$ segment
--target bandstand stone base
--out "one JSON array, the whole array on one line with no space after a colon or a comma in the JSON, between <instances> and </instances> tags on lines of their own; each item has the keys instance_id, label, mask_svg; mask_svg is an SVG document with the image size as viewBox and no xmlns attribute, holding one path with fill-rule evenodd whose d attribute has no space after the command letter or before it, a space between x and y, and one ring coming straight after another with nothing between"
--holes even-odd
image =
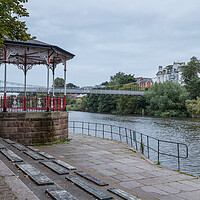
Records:
<instances>
[{"instance_id":1,"label":"bandstand stone base","mask_svg":"<svg viewBox=\"0 0 200 200\"><path fill-rule=\"evenodd\" d=\"M42 144L46 144L67 138L68 138L68 112L30 112L10 113L6 113L2 112L4 113L0 113L0 137L4 138L8 138L12 140L20 143L26 145Z\"/></svg>"}]
</instances>

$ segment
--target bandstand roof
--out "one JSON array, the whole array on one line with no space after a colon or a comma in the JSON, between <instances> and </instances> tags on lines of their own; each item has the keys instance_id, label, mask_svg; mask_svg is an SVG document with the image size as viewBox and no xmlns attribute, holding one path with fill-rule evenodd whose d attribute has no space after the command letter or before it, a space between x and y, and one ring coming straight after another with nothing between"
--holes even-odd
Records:
<instances>
[{"instance_id":1,"label":"bandstand roof","mask_svg":"<svg viewBox=\"0 0 200 200\"><path fill-rule=\"evenodd\" d=\"M63 64L68 60L72 59L75 55L57 46L45 43L38 40L24 41L14 41L7 39L4 42L4 47L0 47L0 64L5 62L8 63L18 65L22 64L25 65L33 65L48 64L56 66L58 64L63 63Z\"/></svg>"}]
</instances>

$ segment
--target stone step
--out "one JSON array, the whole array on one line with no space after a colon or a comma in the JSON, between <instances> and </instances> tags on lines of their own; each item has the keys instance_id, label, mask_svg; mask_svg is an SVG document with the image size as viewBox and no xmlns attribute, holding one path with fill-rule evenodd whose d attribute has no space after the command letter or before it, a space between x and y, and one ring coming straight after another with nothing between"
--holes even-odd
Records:
<instances>
[{"instance_id":1,"label":"stone step","mask_svg":"<svg viewBox=\"0 0 200 200\"><path fill-rule=\"evenodd\" d=\"M28 149L22 145L21 145L17 143L13 143L15 144L11 144L11 145L21 151L27 151Z\"/></svg>"},{"instance_id":2,"label":"stone step","mask_svg":"<svg viewBox=\"0 0 200 200\"><path fill-rule=\"evenodd\" d=\"M36 152L39 154L43 156L48 159L54 159L56 158L44 152L38 151L40 152Z\"/></svg>"},{"instance_id":3,"label":"stone step","mask_svg":"<svg viewBox=\"0 0 200 200\"><path fill-rule=\"evenodd\" d=\"M50 161L41 161L39 162L49 168L55 172L60 175L67 174L69 174L69 172L64 168L59 165L56 164Z\"/></svg>"},{"instance_id":4,"label":"stone step","mask_svg":"<svg viewBox=\"0 0 200 200\"><path fill-rule=\"evenodd\" d=\"M68 192L65 190L61 188L52 188L50 189L46 189L46 193L55 200L78 200Z\"/></svg>"},{"instance_id":5,"label":"stone step","mask_svg":"<svg viewBox=\"0 0 200 200\"><path fill-rule=\"evenodd\" d=\"M113 193L126 200L140 200L140 199L124 191L120 189L114 188L111 188L107 189L107 190Z\"/></svg>"},{"instance_id":6,"label":"stone step","mask_svg":"<svg viewBox=\"0 0 200 200\"><path fill-rule=\"evenodd\" d=\"M9 144L15 144L15 142L9 139L5 139L3 140Z\"/></svg>"},{"instance_id":7,"label":"stone step","mask_svg":"<svg viewBox=\"0 0 200 200\"><path fill-rule=\"evenodd\" d=\"M0 152L6 156L11 162L23 162L23 159L21 158L20 157L10 150L6 149L2 149L1 151L0 149Z\"/></svg>"},{"instance_id":8,"label":"stone step","mask_svg":"<svg viewBox=\"0 0 200 200\"><path fill-rule=\"evenodd\" d=\"M64 162L60 160L55 160L52 162L54 162L64 167L65 168L67 168L69 170L75 170L77 169L73 166L69 165L69 164Z\"/></svg>"},{"instance_id":9,"label":"stone step","mask_svg":"<svg viewBox=\"0 0 200 200\"><path fill-rule=\"evenodd\" d=\"M35 182L39 185L49 185L54 184L54 182L31 165L27 163L23 163L19 164L17 162L16 166L19 168L26 174Z\"/></svg>"},{"instance_id":10,"label":"stone step","mask_svg":"<svg viewBox=\"0 0 200 200\"><path fill-rule=\"evenodd\" d=\"M113 199L113 197L106 193L100 190L95 186L78 177L73 175L70 175L66 177L66 179L72 182L84 190L93 195L99 199L102 200L106 200Z\"/></svg>"},{"instance_id":11,"label":"stone step","mask_svg":"<svg viewBox=\"0 0 200 200\"><path fill-rule=\"evenodd\" d=\"M99 179L98 179L93 176L89 175L89 174L82 171L75 171L75 173L87 179L96 184L100 186L107 186L108 184Z\"/></svg>"},{"instance_id":12,"label":"stone step","mask_svg":"<svg viewBox=\"0 0 200 200\"><path fill-rule=\"evenodd\" d=\"M2 144L0 142L0 149L6 149L6 147Z\"/></svg>"},{"instance_id":13,"label":"stone step","mask_svg":"<svg viewBox=\"0 0 200 200\"><path fill-rule=\"evenodd\" d=\"M28 148L33 151L37 152L41 151L40 150L32 146L25 146Z\"/></svg>"},{"instance_id":14,"label":"stone step","mask_svg":"<svg viewBox=\"0 0 200 200\"><path fill-rule=\"evenodd\" d=\"M29 156L35 160L44 160L44 158L36 153L32 151L28 150L29 151L24 151L25 154Z\"/></svg>"}]
</instances>

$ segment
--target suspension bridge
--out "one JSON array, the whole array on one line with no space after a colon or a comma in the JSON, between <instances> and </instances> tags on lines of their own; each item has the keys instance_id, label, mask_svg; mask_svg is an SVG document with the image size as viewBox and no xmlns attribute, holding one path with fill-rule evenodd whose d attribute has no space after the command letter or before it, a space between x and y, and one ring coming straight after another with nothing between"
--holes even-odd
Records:
<instances>
[{"instance_id":1,"label":"suspension bridge","mask_svg":"<svg viewBox=\"0 0 200 200\"><path fill-rule=\"evenodd\" d=\"M109 87L99 88L94 87L88 88L89 87L85 87L83 88L67 88L67 94L91 94L110 95L119 95L136 96L140 96L144 95L144 91L139 91L139 88L137 87L130 87L130 90L121 90L113 89L113 87ZM7 81L7 85L6 89L7 93L22 93L24 92L24 88L23 84L20 83L8 82ZM27 85L26 88L26 92L29 93L47 93L47 87L43 86L31 85ZM55 94L63 94L64 92L64 88L49 88L49 92L52 93L53 93L53 89ZM3 82L4 81L0 81L0 93L3 93L4 91L4 87L2 86Z\"/></svg>"}]
</instances>

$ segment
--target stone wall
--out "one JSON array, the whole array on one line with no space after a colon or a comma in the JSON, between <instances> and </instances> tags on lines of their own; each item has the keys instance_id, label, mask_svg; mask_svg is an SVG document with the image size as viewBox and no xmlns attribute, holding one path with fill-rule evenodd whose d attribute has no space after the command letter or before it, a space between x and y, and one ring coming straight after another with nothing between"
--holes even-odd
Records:
<instances>
[{"instance_id":1,"label":"stone wall","mask_svg":"<svg viewBox=\"0 0 200 200\"><path fill-rule=\"evenodd\" d=\"M68 112L37 112L39 113L31 112L21 112L19 113L0 113L0 137L4 138L8 138L12 140L26 145L37 144L44 144L54 142L68 137Z\"/></svg>"}]
</instances>

